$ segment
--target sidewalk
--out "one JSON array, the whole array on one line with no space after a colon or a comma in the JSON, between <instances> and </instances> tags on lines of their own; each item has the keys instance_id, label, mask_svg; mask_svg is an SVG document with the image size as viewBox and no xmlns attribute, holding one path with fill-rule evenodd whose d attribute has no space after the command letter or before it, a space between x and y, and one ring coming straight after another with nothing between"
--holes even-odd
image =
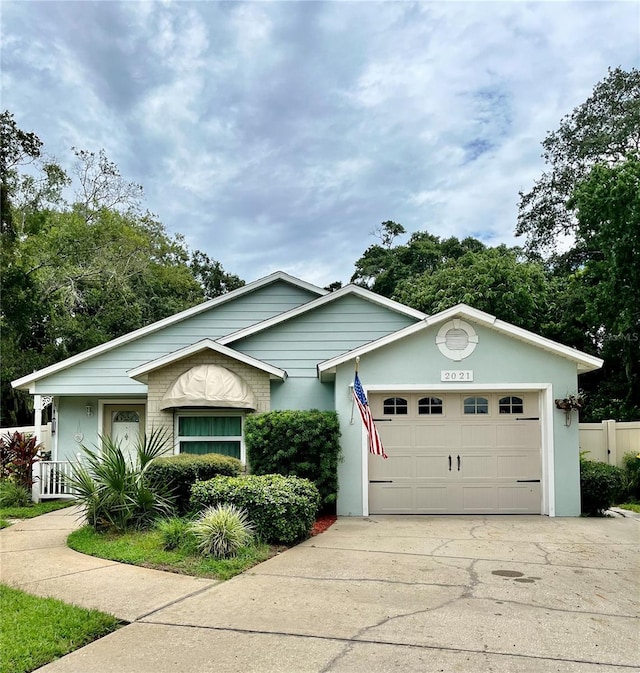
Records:
<instances>
[{"instance_id":1,"label":"sidewalk","mask_svg":"<svg viewBox=\"0 0 640 673\"><path fill-rule=\"evenodd\" d=\"M202 579L127 565L83 555L66 547L66 537L81 525L77 508L71 507L20 522L0 531L0 580L30 593L42 596L51 596L67 602L109 613L126 622L133 622L163 607L216 585L216 580Z\"/></svg>"}]
</instances>

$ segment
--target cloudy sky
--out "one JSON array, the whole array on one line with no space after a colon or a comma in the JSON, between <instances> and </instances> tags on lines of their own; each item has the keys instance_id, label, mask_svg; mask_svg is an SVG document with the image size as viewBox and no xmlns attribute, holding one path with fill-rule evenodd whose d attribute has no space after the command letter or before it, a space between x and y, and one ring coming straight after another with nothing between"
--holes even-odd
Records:
<instances>
[{"instance_id":1,"label":"cloudy sky","mask_svg":"<svg viewBox=\"0 0 640 673\"><path fill-rule=\"evenodd\" d=\"M144 185L147 205L172 233L182 232L191 248L202 250L248 282L280 269L321 285L350 278L356 260L375 239L369 234L386 219L402 223L409 232L426 230L441 237L475 235L490 244L513 243L519 190L528 190L543 169L540 142L607 75L607 68L640 66L640 3L636 1L526 2L87 2L2 0L2 107L13 112L21 129L35 131L62 165L71 165L71 146L96 151L103 148L126 178Z\"/></svg>"}]
</instances>

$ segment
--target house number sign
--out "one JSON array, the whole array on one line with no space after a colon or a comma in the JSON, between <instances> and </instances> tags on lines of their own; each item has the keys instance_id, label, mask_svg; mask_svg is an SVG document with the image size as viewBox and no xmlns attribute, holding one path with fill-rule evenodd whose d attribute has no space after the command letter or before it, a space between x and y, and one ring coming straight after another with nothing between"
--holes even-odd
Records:
<instances>
[{"instance_id":1,"label":"house number sign","mask_svg":"<svg viewBox=\"0 0 640 673\"><path fill-rule=\"evenodd\" d=\"M441 381L444 382L472 381L473 381L473 370L441 370Z\"/></svg>"}]
</instances>

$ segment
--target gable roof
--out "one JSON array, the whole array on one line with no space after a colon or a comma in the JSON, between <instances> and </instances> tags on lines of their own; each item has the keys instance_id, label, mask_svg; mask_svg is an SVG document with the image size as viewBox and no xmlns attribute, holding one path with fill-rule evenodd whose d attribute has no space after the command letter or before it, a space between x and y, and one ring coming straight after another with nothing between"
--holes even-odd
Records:
<instances>
[{"instance_id":1,"label":"gable roof","mask_svg":"<svg viewBox=\"0 0 640 673\"><path fill-rule=\"evenodd\" d=\"M130 377L146 383L147 374L201 351L208 350L221 354L268 373L273 378L283 380L287 378L287 372L246 354L234 350L209 339L204 339L195 343L132 369L127 372Z\"/></svg>"},{"instance_id":2,"label":"gable roof","mask_svg":"<svg viewBox=\"0 0 640 673\"><path fill-rule=\"evenodd\" d=\"M28 389L29 385L34 382L125 344L204 312L268 285L278 281L283 281L321 296L328 294L327 290L301 280L281 271L277 271L267 276L247 284L233 291L202 303L146 326L133 331L27 375L13 381L12 386L17 389Z\"/></svg>"},{"instance_id":3,"label":"gable roof","mask_svg":"<svg viewBox=\"0 0 640 673\"><path fill-rule=\"evenodd\" d=\"M426 314L422 312L353 284L348 284L340 289L265 320L220 338L216 341L221 344L229 344L267 329L273 326L318 308L348 295L357 296L401 314L421 320L427 318Z\"/></svg>"},{"instance_id":4,"label":"gable roof","mask_svg":"<svg viewBox=\"0 0 640 673\"><path fill-rule=\"evenodd\" d=\"M579 373L589 372L602 367L603 360L568 346L561 344L509 323L498 319L494 316L464 304L459 304L434 315L426 317L418 323L407 327L341 355L330 359L318 364L317 368L319 378L324 373L334 371L337 366L364 354L371 352L435 325L457 318L465 318L524 342L575 362Z\"/></svg>"}]
</instances>

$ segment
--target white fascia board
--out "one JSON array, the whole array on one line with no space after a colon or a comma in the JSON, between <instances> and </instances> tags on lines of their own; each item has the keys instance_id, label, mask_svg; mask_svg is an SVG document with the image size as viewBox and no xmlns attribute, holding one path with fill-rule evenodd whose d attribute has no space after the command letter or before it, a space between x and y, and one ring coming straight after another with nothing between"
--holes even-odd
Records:
<instances>
[{"instance_id":1,"label":"white fascia board","mask_svg":"<svg viewBox=\"0 0 640 673\"><path fill-rule=\"evenodd\" d=\"M434 325L459 317L466 318L473 322L482 324L490 328L575 362L579 373L592 371L601 367L603 363L602 359L556 342L519 327L497 319L492 315L463 304L459 304L446 310L428 317L419 322L341 355L317 364L317 368L319 377L324 373L332 370L339 365L360 356L378 349Z\"/></svg>"},{"instance_id":2,"label":"white fascia board","mask_svg":"<svg viewBox=\"0 0 640 673\"><path fill-rule=\"evenodd\" d=\"M234 350L209 339L204 339L200 341L127 371L128 375L133 379L140 380L151 372L204 350L210 350L268 373L273 377L284 381L287 377L286 371L273 366L260 360Z\"/></svg>"},{"instance_id":3,"label":"white fascia board","mask_svg":"<svg viewBox=\"0 0 640 673\"><path fill-rule=\"evenodd\" d=\"M218 343L228 344L262 331L307 312L318 308L348 295L354 295L376 304L383 306L391 310L421 321L426 318L426 314L395 301L379 295L359 286L350 284L340 289L288 311L218 339Z\"/></svg>"},{"instance_id":4,"label":"white fascia board","mask_svg":"<svg viewBox=\"0 0 640 673\"><path fill-rule=\"evenodd\" d=\"M29 389L30 384L36 381L80 363L108 351L181 321L230 301L278 280L283 280L299 287L320 295L328 294L328 291L289 275L282 271L278 271L268 276L264 277L226 294L212 299L117 338L73 356L13 381L11 386L16 389Z\"/></svg>"}]
</instances>

